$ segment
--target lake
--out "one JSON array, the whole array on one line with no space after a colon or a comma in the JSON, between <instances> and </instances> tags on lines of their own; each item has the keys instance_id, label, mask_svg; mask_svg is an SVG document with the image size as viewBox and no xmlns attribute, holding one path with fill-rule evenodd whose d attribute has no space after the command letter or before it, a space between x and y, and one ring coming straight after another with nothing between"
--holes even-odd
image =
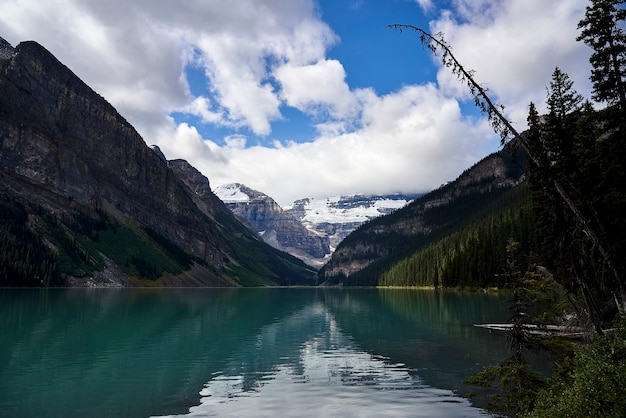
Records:
<instances>
[{"instance_id":1,"label":"lake","mask_svg":"<svg viewBox=\"0 0 626 418\"><path fill-rule=\"evenodd\" d=\"M506 295L410 289L245 288L241 289L0 289L0 417L103 417L218 416L378 417L382 416L467 417L487 415L462 396L470 390L461 383L473 372L507 357L506 335L474 327L475 323L504 321L507 317Z\"/></svg>"}]
</instances>

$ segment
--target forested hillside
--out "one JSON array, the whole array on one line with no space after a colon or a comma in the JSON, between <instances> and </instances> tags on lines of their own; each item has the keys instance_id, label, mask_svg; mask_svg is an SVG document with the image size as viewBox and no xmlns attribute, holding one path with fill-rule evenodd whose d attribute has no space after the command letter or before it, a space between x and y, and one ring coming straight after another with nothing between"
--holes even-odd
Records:
<instances>
[{"instance_id":1,"label":"forested hillside","mask_svg":"<svg viewBox=\"0 0 626 418\"><path fill-rule=\"evenodd\" d=\"M552 274L586 313L597 331L619 310L623 310L625 297L624 264L626 253L626 162L626 82L626 37L619 25L626 17L622 1L592 1L578 27L582 30L579 38L594 50L591 59L594 88L591 99L601 104L600 110L577 92L567 74L557 67L547 82L547 115L539 115L533 103L529 104L528 131L518 133L482 87L456 59L440 33L434 36L409 25L395 25L396 28L412 30L469 88L478 107L484 111L505 147L497 156L504 160L509 147L516 148L528 165L506 163L508 179L522 179L511 172L526 166L528 184L517 200L500 200L509 190L493 180L503 169L480 162L482 176L475 176L476 166L471 168L454 182L424 196L402 210L364 225L344 240L319 276L328 284L359 285L420 285L469 286L512 285L498 278L498 273L507 267L507 247L514 241L518 256L526 261L517 268L533 269L538 263Z\"/></svg>"},{"instance_id":2,"label":"forested hillside","mask_svg":"<svg viewBox=\"0 0 626 418\"><path fill-rule=\"evenodd\" d=\"M457 230L415 252L410 256L395 263L387 270L382 273L379 284L385 286L486 287L505 287L507 283L503 273L507 254L506 249L508 241L512 239L520 243L521 251L526 254L533 254L540 261L538 233L533 212L529 200L529 193L527 185L523 184L506 193L488 207L493 211L484 217Z\"/></svg>"}]
</instances>

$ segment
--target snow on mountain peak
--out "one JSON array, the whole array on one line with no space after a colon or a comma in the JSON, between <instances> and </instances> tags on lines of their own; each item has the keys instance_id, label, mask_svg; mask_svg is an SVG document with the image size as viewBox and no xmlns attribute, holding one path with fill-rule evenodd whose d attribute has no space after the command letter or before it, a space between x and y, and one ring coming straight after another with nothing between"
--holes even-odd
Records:
<instances>
[{"instance_id":1,"label":"snow on mountain peak","mask_svg":"<svg viewBox=\"0 0 626 418\"><path fill-rule=\"evenodd\" d=\"M336 224L349 223L360 223L387 213L402 207L412 200L412 197L400 196L396 199L389 196L373 196L354 195L350 196L338 196L322 199L308 198L295 202L294 208L298 205L303 211L302 222L306 224L332 223Z\"/></svg>"},{"instance_id":2,"label":"snow on mountain peak","mask_svg":"<svg viewBox=\"0 0 626 418\"><path fill-rule=\"evenodd\" d=\"M225 203L244 203L250 201L250 197L245 193L241 189L242 185L238 183L233 183L231 184L223 185L218 187L213 191L216 196Z\"/></svg>"}]
</instances>

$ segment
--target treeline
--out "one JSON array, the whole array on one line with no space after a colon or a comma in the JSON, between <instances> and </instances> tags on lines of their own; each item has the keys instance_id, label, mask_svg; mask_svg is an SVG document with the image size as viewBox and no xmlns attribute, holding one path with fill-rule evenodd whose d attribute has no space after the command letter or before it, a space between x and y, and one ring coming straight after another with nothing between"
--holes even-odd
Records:
<instances>
[{"instance_id":1,"label":"treeline","mask_svg":"<svg viewBox=\"0 0 626 418\"><path fill-rule=\"evenodd\" d=\"M86 277L96 271L100 271L105 267L101 254L104 254L111 259L131 278L157 280L166 272L177 274L189 268L193 258L177 245L150 228L143 228L134 223L122 224L101 210L88 213L78 211L70 216L64 215L57 219L47 220L48 230L53 240L60 245L63 250L59 257L62 261L62 271L74 277Z\"/></svg>"},{"instance_id":2,"label":"treeline","mask_svg":"<svg viewBox=\"0 0 626 418\"><path fill-rule=\"evenodd\" d=\"M506 245L511 238L520 243L522 251L527 254L537 254L539 239L533 211L528 199L529 195L528 186L522 185L510 191L503 200L506 206L482 219L464 227L427 246L395 264L388 270L383 273L379 284L385 286L483 287L502 287L506 285L503 275L506 258Z\"/></svg>"},{"instance_id":3,"label":"treeline","mask_svg":"<svg viewBox=\"0 0 626 418\"><path fill-rule=\"evenodd\" d=\"M72 217L67 216L63 214L58 218L48 213L44 213L40 215L41 222L39 226L42 236L50 242L56 250L56 261L61 274L76 277L84 277L95 271L100 271L104 266L103 260L96 250L91 249L91 251L80 242L97 236L98 230L106 230L106 224L96 230L91 227L91 222L84 224L88 217L83 214L77 214Z\"/></svg>"},{"instance_id":4,"label":"treeline","mask_svg":"<svg viewBox=\"0 0 626 418\"><path fill-rule=\"evenodd\" d=\"M29 220L26 209L19 203L3 197L0 201L0 286L53 286L63 284L57 265L55 255L31 229L28 224Z\"/></svg>"},{"instance_id":5,"label":"treeline","mask_svg":"<svg viewBox=\"0 0 626 418\"><path fill-rule=\"evenodd\" d=\"M10 197L4 196L0 201L0 286L27 287L63 286L67 277L87 277L106 268L102 254L110 258L131 278L157 280L166 272L177 274L189 268L194 261L200 263L204 262L188 254L181 248L155 231L135 224L123 225L102 211L96 210L78 209L55 216L40 207L27 207Z\"/></svg>"}]
</instances>

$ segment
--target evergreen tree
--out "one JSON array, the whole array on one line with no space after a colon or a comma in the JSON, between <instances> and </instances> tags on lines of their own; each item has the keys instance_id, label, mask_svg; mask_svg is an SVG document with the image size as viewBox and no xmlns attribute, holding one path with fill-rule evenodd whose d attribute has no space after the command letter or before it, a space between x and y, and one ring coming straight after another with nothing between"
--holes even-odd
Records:
<instances>
[{"instance_id":1,"label":"evergreen tree","mask_svg":"<svg viewBox=\"0 0 626 418\"><path fill-rule=\"evenodd\" d=\"M567 116L578 112L582 109L583 97L573 87L574 82L570 79L568 74L556 67L552 75L552 79L548 88L547 103L550 114L553 114L555 119L563 124Z\"/></svg>"},{"instance_id":2,"label":"evergreen tree","mask_svg":"<svg viewBox=\"0 0 626 418\"><path fill-rule=\"evenodd\" d=\"M585 17L579 22L578 28L583 30L576 40L583 41L594 50L590 58L592 66L591 80L594 86L592 99L602 102L606 102L610 105L619 104L622 108L626 103L626 36L620 25L626 18L626 11L623 7L625 0L591 0L591 5L587 6Z\"/></svg>"},{"instance_id":3,"label":"evergreen tree","mask_svg":"<svg viewBox=\"0 0 626 418\"><path fill-rule=\"evenodd\" d=\"M536 156L536 164L529 166L529 176L535 213L542 239L542 250L550 269L572 295L572 300L583 306L579 310L589 317L597 332L602 333L601 314L598 298L602 304L608 296L599 290L604 287L598 271L598 260L601 258L581 230L579 221L561 202L554 180L561 184L578 208L590 220L594 212L589 203L589 190L580 191L579 185L572 181L580 178L580 169L582 161L576 160L573 151L577 135L576 114L583 114L578 99L569 101L569 105L562 105L568 101L561 97L577 97L577 93L572 93L571 84L562 82L567 78L559 71L555 71L548 98L550 113L544 123L538 115L536 109L531 102L528 119L529 129L526 135L529 151ZM561 114L561 108L578 109L574 114ZM580 303L576 301L578 297L582 299ZM578 318L584 322L588 318ZM568 88L563 88L567 84Z\"/></svg>"},{"instance_id":4,"label":"evergreen tree","mask_svg":"<svg viewBox=\"0 0 626 418\"><path fill-rule=\"evenodd\" d=\"M533 335L530 331L537 319L530 313L533 302L532 293L537 286L533 281L536 275L529 272L524 273L519 267L519 243L509 239L506 246L506 265L504 275L511 294L509 305L510 318L508 323L512 326L507 330L507 338L511 352L510 356L495 366L486 367L466 380L466 383L487 388L494 387L498 391L489 397L488 409L514 416L532 410L537 400L537 391L545 386L545 382L539 373L532 368L527 355L536 350L542 345L540 337Z\"/></svg>"},{"instance_id":5,"label":"evergreen tree","mask_svg":"<svg viewBox=\"0 0 626 418\"><path fill-rule=\"evenodd\" d=\"M573 140L576 128L576 122L582 109L583 97L573 87L573 82L568 75L556 67L553 73L551 82L547 90L547 103L549 112L547 122L544 131L544 142L551 164L556 165L558 170L563 173L569 178L571 172L575 170L573 158Z\"/></svg>"},{"instance_id":6,"label":"evergreen tree","mask_svg":"<svg viewBox=\"0 0 626 418\"><path fill-rule=\"evenodd\" d=\"M535 104L532 101L529 106L529 115L527 119L529 128L526 134L527 145L531 153L536 156L536 164L529 165L529 170L539 170L547 167L547 163L543 146L541 142L542 140L542 124L541 119L537 111Z\"/></svg>"}]
</instances>

